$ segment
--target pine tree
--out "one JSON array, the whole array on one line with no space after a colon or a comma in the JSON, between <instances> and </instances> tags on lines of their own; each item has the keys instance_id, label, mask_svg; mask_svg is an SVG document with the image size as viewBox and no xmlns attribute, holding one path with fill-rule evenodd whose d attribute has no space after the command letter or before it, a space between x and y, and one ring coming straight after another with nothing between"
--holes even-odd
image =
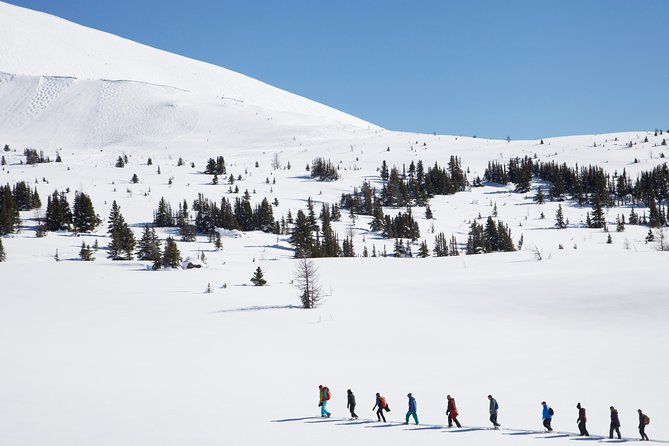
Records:
<instances>
[{"instance_id":1,"label":"pine tree","mask_svg":"<svg viewBox=\"0 0 669 446\"><path fill-rule=\"evenodd\" d=\"M131 179L131 181L134 185L135 184L139 182L139 179L136 173L134 173Z\"/></svg>"},{"instance_id":2,"label":"pine tree","mask_svg":"<svg viewBox=\"0 0 669 446\"><path fill-rule=\"evenodd\" d=\"M655 237L653 233L652 229L649 229L647 236L645 238L646 243L653 242L655 239Z\"/></svg>"},{"instance_id":3,"label":"pine tree","mask_svg":"<svg viewBox=\"0 0 669 446\"><path fill-rule=\"evenodd\" d=\"M541 187L539 187L535 196L533 199L537 204L544 204L545 200L545 196Z\"/></svg>"},{"instance_id":4,"label":"pine tree","mask_svg":"<svg viewBox=\"0 0 669 446\"><path fill-rule=\"evenodd\" d=\"M559 204L558 209L556 212L556 221L555 226L559 229L563 229L567 227L566 223L565 223L561 204Z\"/></svg>"},{"instance_id":5,"label":"pine tree","mask_svg":"<svg viewBox=\"0 0 669 446\"><path fill-rule=\"evenodd\" d=\"M154 269L159 269L160 267L167 268L179 268L182 260L181 255L176 243L172 237L168 237L166 241L162 257L158 261L154 262Z\"/></svg>"},{"instance_id":6,"label":"pine tree","mask_svg":"<svg viewBox=\"0 0 669 446\"><path fill-rule=\"evenodd\" d=\"M427 219L433 219L433 214L431 209L429 205L426 206L425 217Z\"/></svg>"},{"instance_id":7,"label":"pine tree","mask_svg":"<svg viewBox=\"0 0 669 446\"><path fill-rule=\"evenodd\" d=\"M251 279L250 278L251 282L254 286L263 286L267 283L263 276L263 273L260 267L257 267L254 274Z\"/></svg>"},{"instance_id":8,"label":"pine tree","mask_svg":"<svg viewBox=\"0 0 669 446\"><path fill-rule=\"evenodd\" d=\"M429 256L429 249L426 241L424 240L423 240L420 245L419 251L418 253L418 257L425 258Z\"/></svg>"},{"instance_id":9,"label":"pine tree","mask_svg":"<svg viewBox=\"0 0 669 446\"><path fill-rule=\"evenodd\" d=\"M449 256L449 248L445 236L443 232L440 232L435 238L435 244L433 250L435 256L438 257Z\"/></svg>"},{"instance_id":10,"label":"pine tree","mask_svg":"<svg viewBox=\"0 0 669 446\"><path fill-rule=\"evenodd\" d=\"M83 241L81 247L79 254L81 260L86 261L90 261L94 260L93 253L93 252L88 244L87 246Z\"/></svg>"},{"instance_id":11,"label":"pine tree","mask_svg":"<svg viewBox=\"0 0 669 446\"><path fill-rule=\"evenodd\" d=\"M590 227L595 228L603 228L605 224L604 212L602 206L602 199L599 192L598 192L593 195L592 212L591 223Z\"/></svg>"},{"instance_id":12,"label":"pine tree","mask_svg":"<svg viewBox=\"0 0 669 446\"><path fill-rule=\"evenodd\" d=\"M612 244L612 237L610 233L608 233L607 242L605 243L609 244Z\"/></svg>"},{"instance_id":13,"label":"pine tree","mask_svg":"<svg viewBox=\"0 0 669 446\"><path fill-rule=\"evenodd\" d=\"M5 262L6 260L6 254L2 241L1 237L0 240L0 262Z\"/></svg>"},{"instance_id":14,"label":"pine tree","mask_svg":"<svg viewBox=\"0 0 669 446\"><path fill-rule=\"evenodd\" d=\"M625 229L625 218L623 214L621 218L621 216L618 216L616 219L616 231L619 232L623 232Z\"/></svg>"},{"instance_id":15,"label":"pine tree","mask_svg":"<svg viewBox=\"0 0 669 446\"><path fill-rule=\"evenodd\" d=\"M82 192L76 192L75 194L73 210L73 225L76 232L81 233L94 231L93 230L102 222L95 213L92 202L89 196Z\"/></svg>"},{"instance_id":16,"label":"pine tree","mask_svg":"<svg viewBox=\"0 0 669 446\"><path fill-rule=\"evenodd\" d=\"M108 232L111 238L108 248L108 258L115 260L132 260L136 242L132 231L129 226L125 221L115 200L112 205L108 221Z\"/></svg>"},{"instance_id":17,"label":"pine tree","mask_svg":"<svg viewBox=\"0 0 669 446\"><path fill-rule=\"evenodd\" d=\"M140 239L137 244L137 251L136 253L139 260L150 261L154 262L160 260L161 252L160 241L155 231L155 228L151 228L147 225L145 225Z\"/></svg>"},{"instance_id":18,"label":"pine tree","mask_svg":"<svg viewBox=\"0 0 669 446\"><path fill-rule=\"evenodd\" d=\"M54 191L52 195L48 197L45 221L46 227L48 231L69 230L72 224L72 214L65 193L63 192Z\"/></svg>"},{"instance_id":19,"label":"pine tree","mask_svg":"<svg viewBox=\"0 0 669 446\"><path fill-rule=\"evenodd\" d=\"M123 168L125 166L125 162L123 157L121 156L119 156L116 162L115 167L119 168Z\"/></svg>"}]
</instances>

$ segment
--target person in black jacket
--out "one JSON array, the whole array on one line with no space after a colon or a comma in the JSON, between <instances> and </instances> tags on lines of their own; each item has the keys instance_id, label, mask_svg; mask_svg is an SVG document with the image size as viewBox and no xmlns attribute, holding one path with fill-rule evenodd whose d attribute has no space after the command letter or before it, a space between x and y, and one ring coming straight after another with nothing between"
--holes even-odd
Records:
<instances>
[{"instance_id":1,"label":"person in black jacket","mask_svg":"<svg viewBox=\"0 0 669 446\"><path fill-rule=\"evenodd\" d=\"M646 420L647 416L643 413L641 409L638 409L639 419L639 432L641 436L641 440L643 441L644 440L649 441L649 439L645 432Z\"/></svg>"},{"instance_id":2,"label":"person in black jacket","mask_svg":"<svg viewBox=\"0 0 669 446\"><path fill-rule=\"evenodd\" d=\"M351 417L351 419L358 419L358 417L355 413L355 409L356 405L355 397L350 388L347 391L347 407L350 411Z\"/></svg>"},{"instance_id":3,"label":"person in black jacket","mask_svg":"<svg viewBox=\"0 0 669 446\"><path fill-rule=\"evenodd\" d=\"M578 417L577 421L579 430L580 432L580 436L589 436L589 434L586 427L587 418L586 417L586 409L581 406L580 401L576 406L578 410Z\"/></svg>"},{"instance_id":4,"label":"person in black jacket","mask_svg":"<svg viewBox=\"0 0 669 446\"><path fill-rule=\"evenodd\" d=\"M610 416L611 420L609 438L613 440L613 432L615 431L618 439L621 439L620 426L620 422L618 414L618 412L612 405L610 408L611 414Z\"/></svg>"}]
</instances>

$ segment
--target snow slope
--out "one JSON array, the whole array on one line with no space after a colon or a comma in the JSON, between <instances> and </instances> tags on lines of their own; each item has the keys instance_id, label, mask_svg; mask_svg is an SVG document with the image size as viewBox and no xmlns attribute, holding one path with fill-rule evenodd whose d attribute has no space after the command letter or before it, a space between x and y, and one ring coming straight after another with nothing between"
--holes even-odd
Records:
<instances>
[{"instance_id":1,"label":"snow slope","mask_svg":"<svg viewBox=\"0 0 669 446\"><path fill-rule=\"evenodd\" d=\"M215 114L218 121L229 122L223 108L235 106L235 115L243 115L232 122L238 127L261 111L266 119L275 119L284 125L286 121L303 126L322 125L368 128L370 124L357 118L226 69L152 48L109 34L81 26L56 17L0 2L0 73L0 108L5 116L0 116L1 130L10 137L18 131L23 135L32 135L31 145L47 143L89 148L123 143L135 146L153 142L170 141L174 136L190 133L202 114ZM44 115L56 116L68 124L62 132L86 134L76 139L46 133L54 122L44 122ZM137 141L135 129L144 129L154 140ZM145 124L151 120L162 121L159 127ZM87 116L95 122L91 128L87 128ZM108 123L98 121L108 119Z\"/></svg>"},{"instance_id":2,"label":"snow slope","mask_svg":"<svg viewBox=\"0 0 669 446\"><path fill-rule=\"evenodd\" d=\"M557 202L533 203L531 194L515 194L512 185L488 185L430 201L435 220L425 220L423 208L413 208L424 240L432 247L435 235L442 231L464 245L471 219L489 216L496 205L500 219L509 224L515 242L523 235L525 249L514 253L420 259L368 258L317 259L327 300L318 310L302 311L291 283L295 264L287 237L253 232L238 238L226 232L223 251L215 251L205 236L178 244L183 256L207 255L206 269L151 272L146 262L106 260L106 224L91 234L54 233L36 239L35 226L44 209L22 213L22 232L2 238L8 259L0 265L0 445L144 445L371 444L539 444L548 437L556 446L573 444L578 401L588 409L589 429L594 435L608 434L608 406L619 408L624 436L636 438L636 409L643 408L653 420L647 431L651 439L669 440L669 421L666 345L669 340L666 274L669 257L644 241L648 228L628 225L624 233L614 232L615 216L630 213L628 207L607 209L613 244L606 244L607 233L581 227L588 209L562 202L569 229L554 229ZM29 181L44 201L55 190L87 192L104 220L114 200L138 235L162 196L173 204L193 201L200 192L213 200L238 198L247 189L254 205L265 197L279 202L273 209L276 219L304 208L309 195L317 205L334 202L365 180L379 186L378 169L384 159L391 166L417 162L446 164L452 154L460 157L470 180L482 174L489 160L505 161L512 156L535 156L544 161L602 165L609 173L627 171L632 177L665 161L664 135L642 132L576 136L533 141L498 141L442 135L419 135L389 131L226 70L153 49L56 18L0 3L0 132L0 145L11 144L0 174L2 184ZM408 391L417 397L422 427L344 422L346 388L355 390L360 417L371 418L374 392L383 392L392 407L389 419L399 422L404 416ZM392 252L393 243L368 230L369 217L345 218L333 225L341 237L352 235L356 251ZM319 184L308 177L304 167L319 155L339 165L341 180ZM208 158L223 155L241 193L201 173ZM447 393L456 396L465 430L442 430ZM332 420L320 420L316 406L318 383L333 389ZM554 406L556 435L539 434L541 400ZM487 395L491 393L498 398L503 431L480 430L488 426ZM64 162L26 166L22 152L29 145ZM97 238L101 246L93 263L76 260L82 241L92 245ZM266 274L268 287L247 286L258 265ZM115 159L124 154L130 159L125 168L114 168ZM176 234L172 228L162 228L160 238ZM275 155L281 168L271 167ZM129 182L134 172L140 183Z\"/></svg>"}]
</instances>

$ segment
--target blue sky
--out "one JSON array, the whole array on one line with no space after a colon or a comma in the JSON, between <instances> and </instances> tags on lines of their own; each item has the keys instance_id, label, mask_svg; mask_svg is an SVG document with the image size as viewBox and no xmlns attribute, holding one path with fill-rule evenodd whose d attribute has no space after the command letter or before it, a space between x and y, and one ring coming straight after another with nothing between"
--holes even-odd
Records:
<instances>
[{"instance_id":1,"label":"blue sky","mask_svg":"<svg viewBox=\"0 0 669 446\"><path fill-rule=\"evenodd\" d=\"M507 0L503 1L297 0L180 0L9 0L14 4L36 9L162 49L220 65L334 107L390 129L516 139L628 130L669 129L669 0Z\"/></svg>"}]
</instances>

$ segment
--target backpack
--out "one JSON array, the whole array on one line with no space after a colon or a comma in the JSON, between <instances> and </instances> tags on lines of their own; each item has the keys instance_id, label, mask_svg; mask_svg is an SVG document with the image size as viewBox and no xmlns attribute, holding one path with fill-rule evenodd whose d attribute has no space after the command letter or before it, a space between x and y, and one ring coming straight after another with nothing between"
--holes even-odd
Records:
<instances>
[{"instance_id":1,"label":"backpack","mask_svg":"<svg viewBox=\"0 0 669 446\"><path fill-rule=\"evenodd\" d=\"M551 416L555 415L554 414L554 412L553 408L549 407L548 411Z\"/></svg>"},{"instance_id":2,"label":"backpack","mask_svg":"<svg viewBox=\"0 0 669 446\"><path fill-rule=\"evenodd\" d=\"M379 400L379 402L380 408L384 408L387 407L386 399L384 397L380 397Z\"/></svg>"},{"instance_id":3,"label":"backpack","mask_svg":"<svg viewBox=\"0 0 669 446\"><path fill-rule=\"evenodd\" d=\"M326 401L328 401L331 397L330 389L328 387L324 387L324 398L322 398Z\"/></svg>"},{"instance_id":4,"label":"backpack","mask_svg":"<svg viewBox=\"0 0 669 446\"><path fill-rule=\"evenodd\" d=\"M643 418L643 423L644 425L648 425L650 422L650 418L646 415L644 415Z\"/></svg>"},{"instance_id":5,"label":"backpack","mask_svg":"<svg viewBox=\"0 0 669 446\"><path fill-rule=\"evenodd\" d=\"M496 411L499 410L499 406L496 400L495 401L495 409Z\"/></svg>"}]
</instances>

